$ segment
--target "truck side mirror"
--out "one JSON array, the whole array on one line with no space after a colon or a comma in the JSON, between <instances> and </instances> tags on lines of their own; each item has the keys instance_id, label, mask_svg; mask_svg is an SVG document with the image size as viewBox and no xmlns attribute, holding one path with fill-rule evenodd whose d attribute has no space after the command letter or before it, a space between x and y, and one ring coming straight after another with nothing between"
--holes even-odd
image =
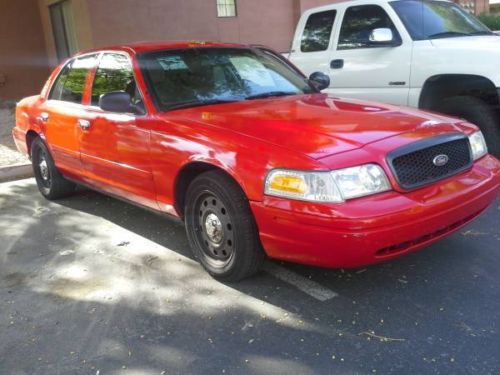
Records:
<instances>
[{"instance_id":1,"label":"truck side mirror","mask_svg":"<svg viewBox=\"0 0 500 375\"><path fill-rule=\"evenodd\" d=\"M320 91L329 87L330 85L330 77L327 75L321 72L315 72L310 75L309 80L310 84L319 91Z\"/></svg>"},{"instance_id":2,"label":"truck side mirror","mask_svg":"<svg viewBox=\"0 0 500 375\"><path fill-rule=\"evenodd\" d=\"M385 45L389 46L394 44L395 43L393 31L389 28L378 28L373 30L372 31L369 36L369 41L373 44Z\"/></svg>"}]
</instances>

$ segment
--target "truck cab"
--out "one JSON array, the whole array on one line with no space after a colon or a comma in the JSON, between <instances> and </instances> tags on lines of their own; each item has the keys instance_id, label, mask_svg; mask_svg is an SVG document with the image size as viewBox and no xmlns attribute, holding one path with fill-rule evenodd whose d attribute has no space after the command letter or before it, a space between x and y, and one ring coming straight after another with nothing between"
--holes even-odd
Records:
<instances>
[{"instance_id":1,"label":"truck cab","mask_svg":"<svg viewBox=\"0 0 500 375\"><path fill-rule=\"evenodd\" d=\"M440 112L467 119L480 127L486 136L491 153L500 157L500 126L499 115L500 71L496 62L500 59L500 38L469 13L453 2L439 0L357 0L341 2L308 10L302 16L296 29L291 52L286 56L307 75L320 71L330 76L330 85L325 91L336 95L412 107Z\"/></svg>"}]
</instances>

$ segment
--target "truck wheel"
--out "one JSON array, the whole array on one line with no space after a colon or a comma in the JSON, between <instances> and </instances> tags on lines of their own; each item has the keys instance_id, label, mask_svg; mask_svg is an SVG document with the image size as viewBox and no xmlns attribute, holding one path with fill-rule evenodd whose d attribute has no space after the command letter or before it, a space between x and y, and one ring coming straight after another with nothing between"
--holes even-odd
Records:
<instances>
[{"instance_id":1,"label":"truck wheel","mask_svg":"<svg viewBox=\"0 0 500 375\"><path fill-rule=\"evenodd\" d=\"M229 281L238 281L257 273L261 267L265 256L261 246L256 224L247 199L244 193L236 182L222 171L210 171L202 174L193 180L187 191L185 213L185 222L188 239L194 254L209 274L218 279Z\"/></svg>"},{"instance_id":2,"label":"truck wheel","mask_svg":"<svg viewBox=\"0 0 500 375\"><path fill-rule=\"evenodd\" d=\"M457 96L444 100L437 110L443 113L463 118L479 127L484 135L488 146L489 152L497 157L500 157L500 123L499 118L494 108L478 98L467 96Z\"/></svg>"},{"instance_id":3,"label":"truck wheel","mask_svg":"<svg viewBox=\"0 0 500 375\"><path fill-rule=\"evenodd\" d=\"M40 193L46 198L50 200L56 200L67 196L73 193L76 186L75 184L65 179L58 171L47 147L41 138L36 138L33 142L31 149L31 156L34 174Z\"/></svg>"}]
</instances>

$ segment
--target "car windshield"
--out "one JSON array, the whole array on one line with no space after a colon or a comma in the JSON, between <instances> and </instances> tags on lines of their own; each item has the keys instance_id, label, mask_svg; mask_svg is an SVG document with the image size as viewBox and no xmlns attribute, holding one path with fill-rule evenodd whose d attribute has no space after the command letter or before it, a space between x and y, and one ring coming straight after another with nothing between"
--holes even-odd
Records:
<instances>
[{"instance_id":1,"label":"car windshield","mask_svg":"<svg viewBox=\"0 0 500 375\"><path fill-rule=\"evenodd\" d=\"M391 5L401 19L411 36L415 40L423 40L464 36L487 35L493 34L490 30L472 15L459 6L451 2L439 1L405 0L392 2Z\"/></svg>"},{"instance_id":2,"label":"car windshield","mask_svg":"<svg viewBox=\"0 0 500 375\"><path fill-rule=\"evenodd\" d=\"M273 53L265 50L244 48L189 48L147 53L139 56L141 68L145 75L151 92L159 110L164 111L197 106L263 98L310 93L314 91L306 79L294 69Z\"/></svg>"}]
</instances>

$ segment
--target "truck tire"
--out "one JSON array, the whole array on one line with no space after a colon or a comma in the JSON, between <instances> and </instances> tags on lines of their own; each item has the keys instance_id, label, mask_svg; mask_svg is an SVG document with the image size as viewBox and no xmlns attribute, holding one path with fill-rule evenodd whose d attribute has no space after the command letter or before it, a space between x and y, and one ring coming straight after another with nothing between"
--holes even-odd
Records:
<instances>
[{"instance_id":1,"label":"truck tire","mask_svg":"<svg viewBox=\"0 0 500 375\"><path fill-rule=\"evenodd\" d=\"M489 105L482 100L471 96L456 96L444 100L441 105L436 109L440 112L457 117L463 118L480 128L483 133L487 143L489 153L497 157L500 157L500 120L495 108Z\"/></svg>"},{"instance_id":2,"label":"truck tire","mask_svg":"<svg viewBox=\"0 0 500 375\"><path fill-rule=\"evenodd\" d=\"M253 275L259 271L265 258L261 245L257 227L246 196L238 184L223 171L209 171L200 175L192 181L188 188L186 199L185 216L185 223L188 239L193 253L210 275L217 279L234 282Z\"/></svg>"}]
</instances>

